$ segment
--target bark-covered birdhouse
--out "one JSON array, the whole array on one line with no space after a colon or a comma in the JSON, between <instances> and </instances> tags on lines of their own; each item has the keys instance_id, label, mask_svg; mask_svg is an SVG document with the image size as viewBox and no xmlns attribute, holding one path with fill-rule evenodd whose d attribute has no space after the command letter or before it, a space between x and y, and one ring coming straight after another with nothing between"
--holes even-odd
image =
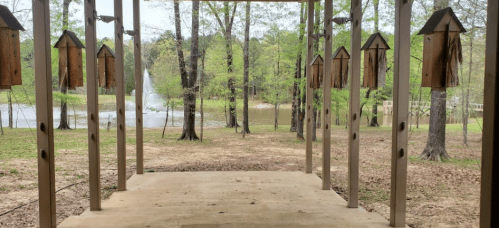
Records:
<instances>
[{"instance_id":1,"label":"bark-covered birdhouse","mask_svg":"<svg viewBox=\"0 0 499 228\"><path fill-rule=\"evenodd\" d=\"M65 30L59 39L54 46L56 48L59 50L59 84L60 88L65 87L69 89L74 89L77 87L83 87L83 86L82 49L85 47L77 37L75 33Z\"/></svg>"},{"instance_id":2,"label":"bark-covered birdhouse","mask_svg":"<svg viewBox=\"0 0 499 228\"><path fill-rule=\"evenodd\" d=\"M445 90L446 87L455 87L459 85L458 72L459 63L462 63L462 48L459 34L466 31L450 7L443 9L435 12L430 18L421 30L418 35L424 34L423 62L422 77L422 87L431 87L432 89Z\"/></svg>"},{"instance_id":3,"label":"bark-covered birdhouse","mask_svg":"<svg viewBox=\"0 0 499 228\"><path fill-rule=\"evenodd\" d=\"M363 83L363 87L367 88L376 89L379 87L383 87L385 86L387 66L386 50L390 49L386 41L380 33L373 33L366 42L361 49L364 53L364 68Z\"/></svg>"},{"instance_id":4,"label":"bark-covered birdhouse","mask_svg":"<svg viewBox=\"0 0 499 228\"><path fill-rule=\"evenodd\" d=\"M312 61L310 64L310 67L312 67L312 81L311 85L313 89L318 89L321 87L323 78L323 66L324 62L323 58L319 55L317 55Z\"/></svg>"},{"instance_id":5,"label":"bark-covered birdhouse","mask_svg":"<svg viewBox=\"0 0 499 228\"><path fill-rule=\"evenodd\" d=\"M104 44L100 49L97 54L98 62L98 70L99 82L99 86L108 89L112 87L116 87L116 83L115 62L115 54L108 46Z\"/></svg>"},{"instance_id":6,"label":"bark-covered birdhouse","mask_svg":"<svg viewBox=\"0 0 499 228\"><path fill-rule=\"evenodd\" d=\"M348 84L348 67L350 56L344 46L340 47L333 53L332 58L332 63L331 84L331 88L346 88Z\"/></svg>"},{"instance_id":7,"label":"bark-covered birdhouse","mask_svg":"<svg viewBox=\"0 0 499 228\"><path fill-rule=\"evenodd\" d=\"M8 8L6 6L0 5L0 89L10 89L14 85L22 85L21 65L20 52L20 43L19 30L25 31L24 29Z\"/></svg>"}]
</instances>

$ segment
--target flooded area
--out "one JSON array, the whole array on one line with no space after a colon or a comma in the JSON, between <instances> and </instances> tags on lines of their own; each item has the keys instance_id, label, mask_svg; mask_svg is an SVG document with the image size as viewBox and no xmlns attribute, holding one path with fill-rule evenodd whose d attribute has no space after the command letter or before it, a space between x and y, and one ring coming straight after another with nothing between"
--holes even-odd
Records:
<instances>
[{"instance_id":1,"label":"flooded area","mask_svg":"<svg viewBox=\"0 0 499 228\"><path fill-rule=\"evenodd\" d=\"M153 84L147 71L144 72L143 98L144 107L143 120L144 128L161 128L165 125L166 113L166 107L164 107L164 101L161 96L155 93ZM13 128L34 128L36 125L36 109L34 105L18 104L14 103L12 107L13 119ZM249 117L250 125L273 125L275 116L274 106L270 104L258 104L249 107ZM220 127L226 126L226 119L225 112L222 104L221 108L207 107L204 108L204 125ZM69 123L71 128L87 128L87 113L86 106L79 106L68 106L68 113ZM112 103L99 104L99 118L101 128L106 128L109 122L111 122L111 127L116 127L116 106L113 102ZM283 104L279 110L278 125L290 125L291 117L291 104ZM126 126L131 127L135 127L135 104L133 99L126 101ZM181 107L169 112L168 126L181 126L183 119L183 109ZM8 106L3 100L0 104L1 120L4 127L8 126ZM54 103L53 115L54 123L54 127L57 128L60 121L60 104ZM392 115L380 115L378 118L378 124L391 126L392 119ZM346 125L346 114L347 110L343 110L339 120L340 125ZM238 108L237 113L238 122L242 125L242 108ZM428 124L429 117L423 116L419 119L420 124ZM196 126L200 125L199 107L196 113ZM367 125L367 119L364 114L361 121L361 125ZM409 122L415 126L417 119L414 115ZM336 116L332 114L332 123L336 123ZM238 99L238 104L242 103L242 99Z\"/></svg>"}]
</instances>

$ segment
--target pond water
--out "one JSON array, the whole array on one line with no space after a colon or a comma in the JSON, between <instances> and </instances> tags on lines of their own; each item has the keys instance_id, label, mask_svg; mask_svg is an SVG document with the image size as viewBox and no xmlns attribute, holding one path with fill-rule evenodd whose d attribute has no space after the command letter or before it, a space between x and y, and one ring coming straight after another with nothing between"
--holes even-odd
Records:
<instances>
[{"instance_id":1,"label":"pond water","mask_svg":"<svg viewBox=\"0 0 499 228\"><path fill-rule=\"evenodd\" d=\"M164 126L166 117L166 109L163 105L163 101L159 95L154 93L154 87L147 71L144 71L144 84L143 93L145 111L143 114L143 120L144 128L160 128ZM17 104L13 104L13 124L15 128L34 128L36 125L36 110L34 105ZM269 104L261 104L253 107L249 107L249 117L250 125L274 125L274 106ZM74 107L68 106L68 115L71 128L87 128L87 112L85 106L76 106ZM226 120L224 110L219 108L204 108L205 126L217 126L221 127L226 126ZM99 105L99 117L101 129L106 127L109 120L112 127L116 127L116 105L113 103ZM132 101L126 101L126 125L129 127L135 127L135 103ZM279 111L278 122L281 125L290 125L291 117L291 113L290 104L282 106ZM172 120L172 111L169 112L168 126L182 126L183 116L183 108L173 110L173 123ZM3 102L0 106L2 126L8 126L8 105ZM60 121L60 104L54 103L53 115L54 121L54 127L57 128ZM379 125L391 125L392 115L383 115L378 118ZM238 122L242 125L242 109L238 108L237 112ZM428 124L428 117L425 116L420 118L420 124ZM344 113L340 118L340 125L345 125L346 117ZM200 114L198 109L196 115L196 125L200 125ZM364 116L361 121L361 125L367 125L367 120ZM416 125L416 117L412 117L411 123ZM336 123L334 114L332 117L332 123ZM236 102L243 102L239 100Z\"/></svg>"}]
</instances>

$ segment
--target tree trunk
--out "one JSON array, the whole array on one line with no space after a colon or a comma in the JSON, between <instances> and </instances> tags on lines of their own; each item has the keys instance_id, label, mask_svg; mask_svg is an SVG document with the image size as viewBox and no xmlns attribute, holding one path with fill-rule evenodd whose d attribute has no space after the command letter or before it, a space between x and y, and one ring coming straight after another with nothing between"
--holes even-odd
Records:
<instances>
[{"instance_id":1,"label":"tree trunk","mask_svg":"<svg viewBox=\"0 0 499 228\"><path fill-rule=\"evenodd\" d=\"M61 100L61 104L60 123L58 129L65 130L70 129L67 112L67 102L65 98L63 97ZM72 1L73 0L64 0L63 5L63 30L64 30L68 29L69 25L69 6ZM64 84L60 89L64 97L67 94L67 88Z\"/></svg>"},{"instance_id":2,"label":"tree trunk","mask_svg":"<svg viewBox=\"0 0 499 228\"><path fill-rule=\"evenodd\" d=\"M199 16L199 1L192 1L192 23L191 46L190 69L190 73L188 76L185 66L182 49L182 42L180 22L179 2L174 0L175 16L175 21L177 37L177 51L179 58L180 69L182 84L184 90L183 94L184 108L184 117L183 132L179 139L180 140L199 140L195 132L195 119L196 99L196 95L194 86L197 78L197 68L199 52L198 49Z\"/></svg>"},{"instance_id":3,"label":"tree trunk","mask_svg":"<svg viewBox=\"0 0 499 228\"><path fill-rule=\"evenodd\" d=\"M167 101L167 105L165 106L167 106L166 115L165 123L162 134L162 138L164 138L166 128L168 120L169 108L169 101Z\"/></svg>"},{"instance_id":4,"label":"tree trunk","mask_svg":"<svg viewBox=\"0 0 499 228\"><path fill-rule=\"evenodd\" d=\"M200 134L200 142L204 141L203 140L204 116L204 95L203 97L204 88L205 68L205 62L206 48L205 46L202 52L202 61L201 59L202 69L200 81L200 115L201 119Z\"/></svg>"},{"instance_id":5,"label":"tree trunk","mask_svg":"<svg viewBox=\"0 0 499 228\"><path fill-rule=\"evenodd\" d=\"M427 144L424 150L420 156L422 159L434 161L440 161L449 157L446 151L445 146L445 139L446 117L446 91L431 90L431 96L430 121ZM434 9L437 10L445 8L449 5L449 0L434 0Z\"/></svg>"},{"instance_id":6,"label":"tree trunk","mask_svg":"<svg viewBox=\"0 0 499 228\"><path fill-rule=\"evenodd\" d=\"M299 50L296 67L297 81L297 90L296 105L297 109L296 114L296 126L297 138L301 140L305 139L304 138L303 129L303 124L305 114L306 98L306 88L302 86L302 54L303 40L305 32L305 16L306 18L305 9L305 4L301 2L300 17L300 25L299 46ZM302 93L303 91L303 95L302 97ZM303 101L302 98L303 97Z\"/></svg>"},{"instance_id":7,"label":"tree trunk","mask_svg":"<svg viewBox=\"0 0 499 228\"><path fill-rule=\"evenodd\" d=\"M13 115L12 98L12 91L8 90L10 91L7 91L8 107L8 124L10 129L14 128L13 127Z\"/></svg>"},{"instance_id":8,"label":"tree trunk","mask_svg":"<svg viewBox=\"0 0 499 228\"><path fill-rule=\"evenodd\" d=\"M374 103L372 109L372 113L373 115L370 122L369 126L374 127L379 127L377 115L378 111L377 109L378 107L378 101L377 97L378 91L374 91L376 92L373 95ZM375 17L374 20L375 28L375 32L379 32L379 0L375 0L373 1L374 9L374 13Z\"/></svg>"},{"instance_id":9,"label":"tree trunk","mask_svg":"<svg viewBox=\"0 0 499 228\"><path fill-rule=\"evenodd\" d=\"M275 110L274 129L275 130L279 129L278 128L278 114L279 116L278 111L278 102L277 102L279 94L276 94Z\"/></svg>"},{"instance_id":10,"label":"tree trunk","mask_svg":"<svg viewBox=\"0 0 499 228\"><path fill-rule=\"evenodd\" d=\"M250 12L251 2L248 1L246 4L246 13L244 46L244 94L243 121L243 128L241 132L245 135L245 134L250 133L249 127L249 123L248 96L249 90L248 86L249 80L249 42L250 20Z\"/></svg>"}]
</instances>

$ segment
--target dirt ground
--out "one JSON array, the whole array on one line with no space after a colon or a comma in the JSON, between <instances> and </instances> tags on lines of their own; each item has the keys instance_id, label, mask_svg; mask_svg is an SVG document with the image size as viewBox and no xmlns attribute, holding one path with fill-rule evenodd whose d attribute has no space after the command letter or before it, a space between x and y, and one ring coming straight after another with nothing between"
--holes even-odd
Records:
<instances>
[{"instance_id":1,"label":"dirt ground","mask_svg":"<svg viewBox=\"0 0 499 228\"><path fill-rule=\"evenodd\" d=\"M279 131L274 131L272 126L254 126L249 129L253 132L243 139L241 134L235 134L234 129L218 128L205 128L204 143L177 141L182 128L168 128L165 139L161 139L161 129L145 129L144 144L145 168L147 172L191 171L268 170L291 171L304 170L305 156L305 142L296 140L295 133L289 132L289 126L280 126ZM426 144L427 132L417 130L410 133L409 154L407 206L407 224L412 227L478 227L479 209L480 161L481 133L469 134L470 147L462 147L462 135L458 132L448 131L446 138L447 150L452 159L439 163L424 161L417 158ZM0 227L36 227L38 222L37 162L34 158L15 158L1 161L0 170ZM367 210L376 212L389 219L391 136L391 127L373 128L362 127L360 135L360 194L361 206ZM80 214L88 208L88 156L84 148L66 149L56 147L56 159L57 219L59 223L69 216ZM332 128L331 164L332 188L345 199L347 186L347 131L344 126ZM115 141L105 142L106 146L101 146L101 170L102 197L107 198L116 189L117 179ZM127 173L130 177L135 171L135 131L131 128L127 133ZM313 159L314 171L321 177L321 130L317 130L319 141L313 144ZM87 135L84 130L77 130L70 133L80 136L74 140L86 140ZM56 131L56 136L67 132Z\"/></svg>"}]
</instances>

